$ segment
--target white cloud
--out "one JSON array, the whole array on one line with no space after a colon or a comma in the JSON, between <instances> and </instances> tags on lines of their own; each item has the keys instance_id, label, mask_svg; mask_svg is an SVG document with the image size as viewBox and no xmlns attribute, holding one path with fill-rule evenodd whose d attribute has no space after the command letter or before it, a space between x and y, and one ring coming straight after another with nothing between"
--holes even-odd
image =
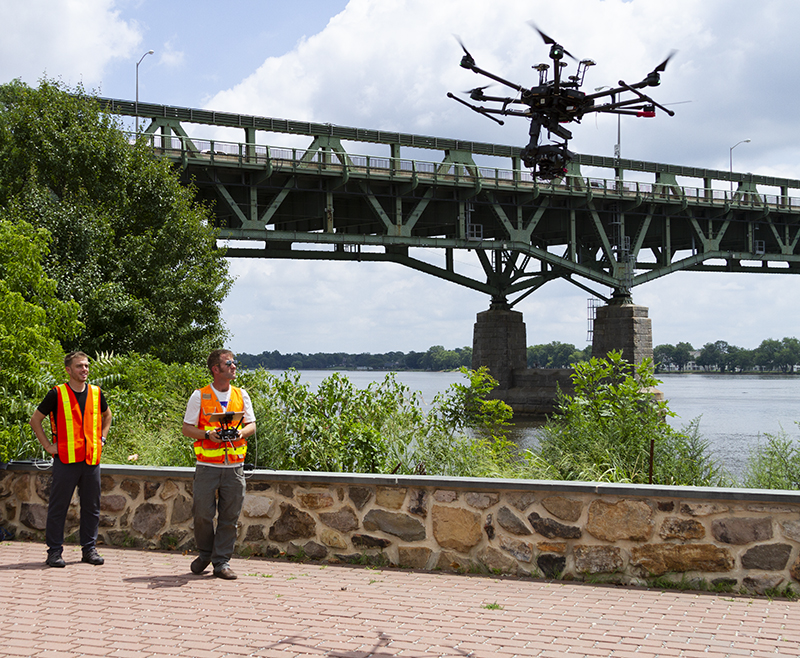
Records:
<instances>
[{"instance_id":1,"label":"white cloud","mask_svg":"<svg viewBox=\"0 0 800 658\"><path fill-rule=\"evenodd\" d=\"M45 74L49 77L59 77L72 86L81 82L89 90L99 85L108 66L113 60L129 57L142 38L136 21L120 19L120 12L113 0L75 0L70 2L47 0L0 0L0 20L3 26L3 38L0 42L0 80L7 81L18 77L28 84L34 84Z\"/></svg>"},{"instance_id":2,"label":"white cloud","mask_svg":"<svg viewBox=\"0 0 800 658\"><path fill-rule=\"evenodd\" d=\"M176 49L171 38L171 40L165 42L159 54L159 62L171 69L176 69L184 67L186 57L184 52Z\"/></svg>"}]
</instances>

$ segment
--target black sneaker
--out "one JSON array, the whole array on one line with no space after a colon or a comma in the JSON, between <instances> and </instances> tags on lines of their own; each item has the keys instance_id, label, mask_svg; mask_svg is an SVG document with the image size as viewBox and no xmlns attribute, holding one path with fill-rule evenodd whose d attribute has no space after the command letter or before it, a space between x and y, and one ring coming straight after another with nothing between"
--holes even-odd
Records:
<instances>
[{"instance_id":1,"label":"black sneaker","mask_svg":"<svg viewBox=\"0 0 800 658\"><path fill-rule=\"evenodd\" d=\"M83 552L82 562L87 563L94 565L100 565L104 564L104 558L100 556L97 552L96 548L92 547L93 548L88 549Z\"/></svg>"},{"instance_id":2,"label":"black sneaker","mask_svg":"<svg viewBox=\"0 0 800 658\"><path fill-rule=\"evenodd\" d=\"M63 558L61 552L48 554L46 561L46 565L50 567L63 568L67 565Z\"/></svg>"}]
</instances>

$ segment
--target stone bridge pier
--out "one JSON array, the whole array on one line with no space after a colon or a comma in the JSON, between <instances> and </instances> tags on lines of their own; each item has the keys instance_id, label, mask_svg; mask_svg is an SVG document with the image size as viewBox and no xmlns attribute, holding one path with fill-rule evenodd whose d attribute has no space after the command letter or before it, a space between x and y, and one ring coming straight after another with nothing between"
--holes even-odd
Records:
<instances>
[{"instance_id":1,"label":"stone bridge pier","mask_svg":"<svg viewBox=\"0 0 800 658\"><path fill-rule=\"evenodd\" d=\"M472 369L486 366L499 384L493 395L511 405L517 419L543 418L554 411L558 389L568 393L572 388L571 376L572 370L567 368L557 369L528 368L526 326L521 312L510 309L506 303L493 301L488 310L478 313L474 327ZM644 359L653 357L652 330L647 307L633 304L629 296L612 299L611 303L597 309L593 325L592 356L601 357L614 350L621 351L624 359L639 364Z\"/></svg>"}]
</instances>

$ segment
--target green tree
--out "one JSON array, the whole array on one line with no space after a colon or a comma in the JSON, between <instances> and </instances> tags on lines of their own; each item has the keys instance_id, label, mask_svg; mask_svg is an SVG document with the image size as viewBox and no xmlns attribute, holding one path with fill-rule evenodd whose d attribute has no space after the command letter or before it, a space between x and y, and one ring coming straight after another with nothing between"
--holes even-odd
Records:
<instances>
[{"instance_id":1,"label":"green tree","mask_svg":"<svg viewBox=\"0 0 800 658\"><path fill-rule=\"evenodd\" d=\"M730 351L730 345L725 341L720 340L713 343L708 343L704 345L696 361L697 364L707 370L716 369L724 373L728 365L728 358Z\"/></svg>"},{"instance_id":2,"label":"green tree","mask_svg":"<svg viewBox=\"0 0 800 658\"><path fill-rule=\"evenodd\" d=\"M675 346L672 356L673 363L678 367L680 371L683 371L688 363L693 359L693 355L694 349L690 343L686 342L678 342Z\"/></svg>"},{"instance_id":3,"label":"green tree","mask_svg":"<svg viewBox=\"0 0 800 658\"><path fill-rule=\"evenodd\" d=\"M0 209L0 306L4 310L0 316L0 462L23 457L29 449L25 444L30 440L26 422L39 400L52 382L52 376L57 369L63 353L58 340L69 340L81 330L77 320L78 310L76 303L59 301L55 295L55 282L45 276L41 263L47 252L49 237L46 231L34 227L15 216L13 211Z\"/></svg>"},{"instance_id":4,"label":"green tree","mask_svg":"<svg viewBox=\"0 0 800 658\"><path fill-rule=\"evenodd\" d=\"M731 371L745 372L752 369L754 364L754 355L752 350L749 350L735 346L730 346L727 360L728 366Z\"/></svg>"},{"instance_id":5,"label":"green tree","mask_svg":"<svg viewBox=\"0 0 800 658\"><path fill-rule=\"evenodd\" d=\"M771 370L778 366L778 355L782 348L781 342L773 339L765 339L755 351L755 364L762 370Z\"/></svg>"},{"instance_id":6,"label":"green tree","mask_svg":"<svg viewBox=\"0 0 800 658\"><path fill-rule=\"evenodd\" d=\"M656 372L659 372L663 368L667 368L675 363L674 359L675 351L675 346L668 344L657 345L653 350L653 358Z\"/></svg>"},{"instance_id":7,"label":"green tree","mask_svg":"<svg viewBox=\"0 0 800 658\"><path fill-rule=\"evenodd\" d=\"M208 210L194 202L193 191L181 185L178 174L166 160L155 158L144 143L130 144L116 120L102 110L98 102L78 89L72 93L59 83L43 79L36 90L16 81L0 87L0 208L10 208L36 226L47 229L54 239L44 269L56 282L59 298L78 302L83 329L79 336L61 338L66 349L79 347L91 354L106 351L147 353L166 361L194 361L222 342L225 335L220 306L232 283L222 249L218 250Z\"/></svg>"},{"instance_id":8,"label":"green tree","mask_svg":"<svg viewBox=\"0 0 800 658\"><path fill-rule=\"evenodd\" d=\"M585 360L585 353L579 350L572 344L568 344L557 341L552 341L551 343L531 346L527 347L527 361L528 367L535 368L564 368L571 367L574 363Z\"/></svg>"},{"instance_id":9,"label":"green tree","mask_svg":"<svg viewBox=\"0 0 800 658\"><path fill-rule=\"evenodd\" d=\"M776 359L780 367L783 372L792 372L797 364L800 363L800 342L797 338L791 337L784 337L781 342L781 348L776 355Z\"/></svg>"},{"instance_id":10,"label":"green tree","mask_svg":"<svg viewBox=\"0 0 800 658\"><path fill-rule=\"evenodd\" d=\"M427 370L440 371L454 370L462 367L464 357L460 351L449 350L445 350L443 346L437 345L429 348L423 361L424 366ZM471 349L468 357L471 359Z\"/></svg>"}]
</instances>

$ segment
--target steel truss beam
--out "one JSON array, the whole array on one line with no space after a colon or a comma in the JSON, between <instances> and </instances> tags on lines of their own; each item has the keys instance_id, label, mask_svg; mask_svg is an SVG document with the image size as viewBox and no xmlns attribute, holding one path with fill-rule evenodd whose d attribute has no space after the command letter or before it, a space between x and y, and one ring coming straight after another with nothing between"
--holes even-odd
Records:
<instances>
[{"instance_id":1,"label":"steel truss beam","mask_svg":"<svg viewBox=\"0 0 800 658\"><path fill-rule=\"evenodd\" d=\"M519 148L428 137L143 104L139 104L140 115L152 119L142 138L150 140L155 153L174 160L201 198L212 203L230 257L349 260L394 262L462 285L514 304L550 280L562 278L604 299L597 286L629 294L633 287L677 271L800 273L800 200L789 193L800 188L800 181L592 156L578 156L564 179L542 184L519 167ZM190 138L185 123L203 123L244 129L245 142L227 142ZM311 143L304 149L257 144L258 132L308 135ZM482 278L456 271L455 252L475 252ZM387 155L357 155L350 142L388 145ZM401 146L440 152L430 160L401 158ZM101 99L114 113L133 114L132 102ZM508 168L479 165L475 156L506 157ZM585 177L580 166L611 169L609 178ZM738 181L737 191L728 193L718 181ZM632 175L653 174L651 181L626 181ZM433 265L430 250L439 250L442 263Z\"/></svg>"}]
</instances>

